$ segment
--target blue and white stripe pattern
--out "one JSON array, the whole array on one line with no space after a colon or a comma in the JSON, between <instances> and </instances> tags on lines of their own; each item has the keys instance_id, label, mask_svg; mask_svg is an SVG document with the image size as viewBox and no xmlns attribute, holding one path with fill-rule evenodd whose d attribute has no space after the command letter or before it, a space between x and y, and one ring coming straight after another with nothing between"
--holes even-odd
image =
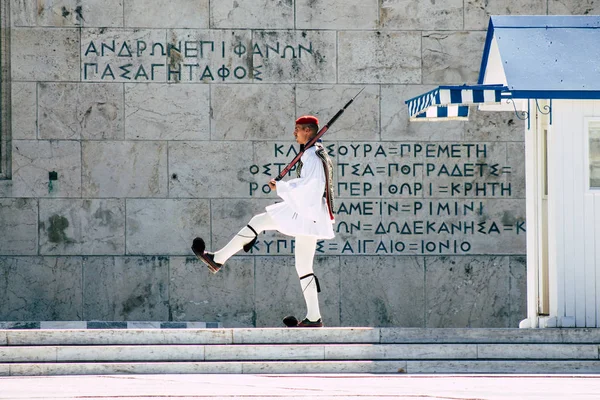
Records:
<instances>
[{"instance_id":1,"label":"blue and white stripe pattern","mask_svg":"<svg viewBox=\"0 0 600 400\"><path fill-rule=\"evenodd\" d=\"M25 329L199 329L222 328L222 322L189 322L167 321L163 322L159 321L8 321L6 322L0 322L0 330Z\"/></svg>"},{"instance_id":2,"label":"blue and white stripe pattern","mask_svg":"<svg viewBox=\"0 0 600 400\"><path fill-rule=\"evenodd\" d=\"M504 86L494 85L479 85L475 86L441 86L420 96L407 100L409 115L411 121L424 121L433 120L437 121L450 120L468 120L469 109L469 105L478 104L499 104L502 98L501 93L508 89Z\"/></svg>"}]
</instances>

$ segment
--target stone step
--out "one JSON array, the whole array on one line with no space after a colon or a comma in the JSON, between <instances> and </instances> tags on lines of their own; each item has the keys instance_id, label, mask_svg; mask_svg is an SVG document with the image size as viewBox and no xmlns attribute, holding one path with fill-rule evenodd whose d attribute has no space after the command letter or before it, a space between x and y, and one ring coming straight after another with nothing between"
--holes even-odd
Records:
<instances>
[{"instance_id":1,"label":"stone step","mask_svg":"<svg viewBox=\"0 0 600 400\"><path fill-rule=\"evenodd\" d=\"M474 344L493 343L524 344L531 343L600 344L600 329L576 328L513 329L492 328L367 328L346 328L297 329L283 328L183 329L22 329L10 329L0 330L0 346L9 345L46 345L153 344L304 344L327 343L379 343L383 344L436 343L457 343Z\"/></svg>"},{"instance_id":2,"label":"stone step","mask_svg":"<svg viewBox=\"0 0 600 400\"><path fill-rule=\"evenodd\" d=\"M497 359L528 360L599 360L599 346L586 344L448 344L324 344L318 345L302 344L247 345L100 345L76 346L72 345L58 346L8 346L0 347L0 363L25 362L89 362L104 361L108 362L175 361L270 361L295 360L314 361L333 360L426 360L430 359L443 360L493 360Z\"/></svg>"},{"instance_id":3,"label":"stone step","mask_svg":"<svg viewBox=\"0 0 600 400\"><path fill-rule=\"evenodd\" d=\"M162 328L144 329L0 329L0 375L135 374L196 373L516 373L600 373L599 334L597 329L436 329L410 328L358 328L289 329L283 328L187 329L168 329Z\"/></svg>"},{"instance_id":4,"label":"stone step","mask_svg":"<svg viewBox=\"0 0 600 400\"><path fill-rule=\"evenodd\" d=\"M111 363L102 362L88 363L0 363L0 376L67 375L107 375L130 374L297 374L308 373L339 374L346 373L411 374L494 374L499 373L522 374L597 374L600 370L600 361L570 360L561 361L535 360L487 360L483 361L463 360L433 360L421 361L387 360L382 361L267 361L243 362L239 361L221 362L151 362L137 363L133 362Z\"/></svg>"}]
</instances>

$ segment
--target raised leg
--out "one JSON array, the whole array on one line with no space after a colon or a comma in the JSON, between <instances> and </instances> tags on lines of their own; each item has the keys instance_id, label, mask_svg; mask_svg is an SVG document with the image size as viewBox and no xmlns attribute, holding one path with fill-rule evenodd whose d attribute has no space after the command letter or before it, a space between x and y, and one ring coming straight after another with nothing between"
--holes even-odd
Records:
<instances>
[{"instance_id":1,"label":"raised leg","mask_svg":"<svg viewBox=\"0 0 600 400\"><path fill-rule=\"evenodd\" d=\"M263 231L276 229L277 225L267 213L263 213L253 217L250 221L247 226L243 228L232 238L228 244L218 251L214 253L214 259L216 263L223 264L236 253L243 249L248 252L256 240L257 236Z\"/></svg>"}]
</instances>

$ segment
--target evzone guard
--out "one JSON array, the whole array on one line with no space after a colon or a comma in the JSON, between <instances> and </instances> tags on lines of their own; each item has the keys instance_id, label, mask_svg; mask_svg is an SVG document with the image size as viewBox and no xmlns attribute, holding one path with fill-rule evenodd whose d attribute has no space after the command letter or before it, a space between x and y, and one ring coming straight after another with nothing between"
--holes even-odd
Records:
<instances>
[{"instance_id":1,"label":"evzone guard","mask_svg":"<svg viewBox=\"0 0 600 400\"><path fill-rule=\"evenodd\" d=\"M313 270L313 262L318 239L334 239L334 200L333 165L326 151L318 140L360 93L351 100L319 131L319 120L314 116L302 116L295 121L294 137L300 145L300 152L280 174L269 182L270 187L283 201L266 207L266 212L254 216L247 225L238 232L225 247L215 252L207 252L204 239L198 237L194 239L192 249L196 256L207 265L211 273L217 273L228 259L241 250L249 252L255 243L259 234L267 230L276 230L281 233L295 238L295 263L307 309L306 317L300 321L294 316L285 317L283 321L287 327L323 327L318 298L320 287L318 279ZM297 178L286 181L280 181L296 163Z\"/></svg>"}]
</instances>

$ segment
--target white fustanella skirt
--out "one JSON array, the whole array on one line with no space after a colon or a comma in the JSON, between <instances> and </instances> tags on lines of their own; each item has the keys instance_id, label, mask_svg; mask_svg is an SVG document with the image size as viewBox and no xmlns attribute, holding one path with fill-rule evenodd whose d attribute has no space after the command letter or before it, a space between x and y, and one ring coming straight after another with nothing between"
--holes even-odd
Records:
<instances>
[{"instance_id":1,"label":"white fustanella skirt","mask_svg":"<svg viewBox=\"0 0 600 400\"><path fill-rule=\"evenodd\" d=\"M295 211L284 201L266 207L266 210L270 217L276 222L278 231L286 235L293 236L312 236L321 239L331 239L335 237L333 226L333 222L330 218L325 198L323 198L320 212L316 213L317 220L313 220L305 217Z\"/></svg>"}]
</instances>

